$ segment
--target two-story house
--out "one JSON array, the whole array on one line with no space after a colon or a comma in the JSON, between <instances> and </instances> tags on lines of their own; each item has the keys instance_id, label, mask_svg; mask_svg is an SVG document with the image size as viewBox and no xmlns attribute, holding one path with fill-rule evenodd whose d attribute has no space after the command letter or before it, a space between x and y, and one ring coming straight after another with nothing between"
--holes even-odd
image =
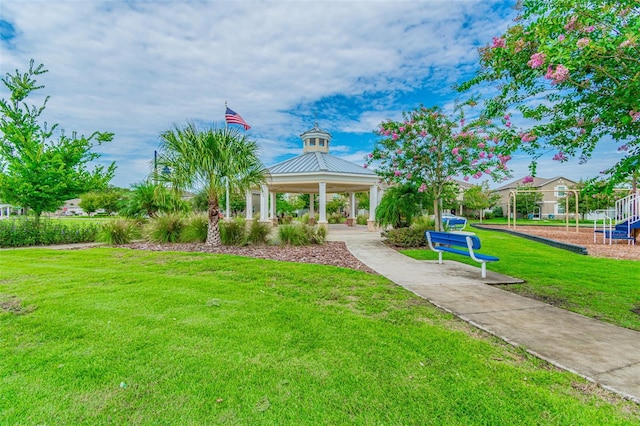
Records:
<instances>
[{"instance_id":1,"label":"two-story house","mask_svg":"<svg viewBox=\"0 0 640 426\"><path fill-rule=\"evenodd\" d=\"M575 181L559 176L560 177L548 178L533 177L533 182L526 184L528 188L537 190L543 195L535 210L529 213L535 218L549 218L553 217L561 219L565 217L566 211L566 206L564 202L559 202L560 199L564 199L568 194L568 190L576 185ZM513 191L523 188L523 178L508 183L494 190L500 195L499 203L505 215L507 215L509 202L509 194Z\"/></svg>"}]
</instances>

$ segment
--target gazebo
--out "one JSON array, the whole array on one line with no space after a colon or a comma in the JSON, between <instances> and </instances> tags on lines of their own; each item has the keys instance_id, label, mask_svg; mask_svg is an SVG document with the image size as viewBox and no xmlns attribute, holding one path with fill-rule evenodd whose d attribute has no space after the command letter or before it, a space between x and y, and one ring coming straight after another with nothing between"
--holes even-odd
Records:
<instances>
[{"instance_id":1,"label":"gazebo","mask_svg":"<svg viewBox=\"0 0 640 426\"><path fill-rule=\"evenodd\" d=\"M301 193L310 195L310 219L320 226L328 225L326 211L327 194L349 193L347 225L354 226L356 221L356 204L355 193L368 191L370 196L368 224L368 230L375 231L375 211L382 194L382 187L378 176L370 170L329 154L331 134L319 128L317 122L314 127L301 135L303 143L303 154L277 164L267 169L270 175L267 183L260 187L260 222L272 222L276 216L275 207L277 193ZM247 192L247 220L251 219L252 201L251 192ZM315 221L314 198L317 194L319 198L319 218Z\"/></svg>"}]
</instances>

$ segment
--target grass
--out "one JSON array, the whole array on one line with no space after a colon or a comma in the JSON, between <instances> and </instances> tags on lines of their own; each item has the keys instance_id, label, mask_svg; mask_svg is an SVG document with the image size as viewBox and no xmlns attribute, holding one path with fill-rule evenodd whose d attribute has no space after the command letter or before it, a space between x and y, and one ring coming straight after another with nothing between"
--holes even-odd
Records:
<instances>
[{"instance_id":1,"label":"grass","mask_svg":"<svg viewBox=\"0 0 640 426\"><path fill-rule=\"evenodd\" d=\"M502 286L503 289L551 303L562 308L628 328L640 331L640 283L638 279L640 275L640 261L599 258L581 255L504 233L471 228L480 238L483 246L481 252L494 255L501 259L497 262L489 264L487 269L525 280L523 284ZM402 253L417 259L437 260L437 254L428 249L421 250L406 250ZM463 256L444 254L444 258L479 266L476 262Z\"/></svg>"},{"instance_id":2,"label":"grass","mask_svg":"<svg viewBox=\"0 0 640 426\"><path fill-rule=\"evenodd\" d=\"M610 394L569 373L561 371L462 322L379 276L335 267L289 263L212 254L152 252L102 248L66 251L31 249L2 251L0 262L0 352L0 424L454 424L466 425L481 424L639 424L639 406Z\"/></svg>"}]
</instances>

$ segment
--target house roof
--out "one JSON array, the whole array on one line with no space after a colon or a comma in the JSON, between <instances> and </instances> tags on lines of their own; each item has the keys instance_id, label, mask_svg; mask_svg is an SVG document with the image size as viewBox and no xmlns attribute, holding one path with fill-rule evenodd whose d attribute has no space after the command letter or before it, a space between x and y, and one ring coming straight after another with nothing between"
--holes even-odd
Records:
<instances>
[{"instance_id":1,"label":"house roof","mask_svg":"<svg viewBox=\"0 0 640 426\"><path fill-rule=\"evenodd\" d=\"M375 172L350 162L323 152L309 152L284 161L268 168L269 172L272 177L275 175L317 173L324 173L352 175L376 176Z\"/></svg>"},{"instance_id":2,"label":"house roof","mask_svg":"<svg viewBox=\"0 0 640 426\"><path fill-rule=\"evenodd\" d=\"M564 180L568 184L575 184L575 181L565 178L561 176L557 176L552 178L548 178L534 177L532 182L525 184L535 188L539 188L557 180ZM495 191L500 191L510 189L515 189L516 187L526 185L522 183L524 178L519 178L508 183L502 186L495 189Z\"/></svg>"}]
</instances>

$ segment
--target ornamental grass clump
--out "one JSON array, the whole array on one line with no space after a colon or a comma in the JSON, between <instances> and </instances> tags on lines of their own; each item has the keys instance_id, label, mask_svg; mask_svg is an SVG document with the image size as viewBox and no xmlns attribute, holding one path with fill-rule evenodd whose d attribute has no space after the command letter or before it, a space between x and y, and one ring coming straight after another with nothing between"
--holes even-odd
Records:
<instances>
[{"instance_id":1,"label":"ornamental grass clump","mask_svg":"<svg viewBox=\"0 0 640 426\"><path fill-rule=\"evenodd\" d=\"M257 245L267 244L268 240L272 227L268 224L257 221L259 220L254 219L248 229L247 236L247 243Z\"/></svg>"},{"instance_id":2,"label":"ornamental grass clump","mask_svg":"<svg viewBox=\"0 0 640 426\"><path fill-rule=\"evenodd\" d=\"M238 246L242 245L246 245L247 240L246 235L246 222L244 218L240 217L235 217L233 220L220 222L220 232L221 240L223 245L234 245Z\"/></svg>"},{"instance_id":3,"label":"ornamental grass clump","mask_svg":"<svg viewBox=\"0 0 640 426\"><path fill-rule=\"evenodd\" d=\"M299 225L285 225L278 227L278 239L281 244L285 245L302 246L312 244L323 244L326 238L327 232L326 228L322 227L315 228L308 225L301 224Z\"/></svg>"},{"instance_id":4,"label":"ornamental grass clump","mask_svg":"<svg viewBox=\"0 0 640 426\"><path fill-rule=\"evenodd\" d=\"M202 213L203 214L195 214L186 216L184 226L180 235L180 241L187 243L194 243L192 242L203 243L206 241L208 229L208 218L206 214Z\"/></svg>"},{"instance_id":5,"label":"ornamental grass clump","mask_svg":"<svg viewBox=\"0 0 640 426\"><path fill-rule=\"evenodd\" d=\"M144 234L147 240L156 243L175 243L179 241L181 232L184 226L184 219L180 214L174 213L162 213L150 220L144 228Z\"/></svg>"},{"instance_id":6,"label":"ornamental grass clump","mask_svg":"<svg viewBox=\"0 0 640 426\"><path fill-rule=\"evenodd\" d=\"M123 219L116 219L103 223L97 234L96 241L104 242L110 245L118 245L127 244L136 239L141 237L141 227L138 221Z\"/></svg>"}]
</instances>

